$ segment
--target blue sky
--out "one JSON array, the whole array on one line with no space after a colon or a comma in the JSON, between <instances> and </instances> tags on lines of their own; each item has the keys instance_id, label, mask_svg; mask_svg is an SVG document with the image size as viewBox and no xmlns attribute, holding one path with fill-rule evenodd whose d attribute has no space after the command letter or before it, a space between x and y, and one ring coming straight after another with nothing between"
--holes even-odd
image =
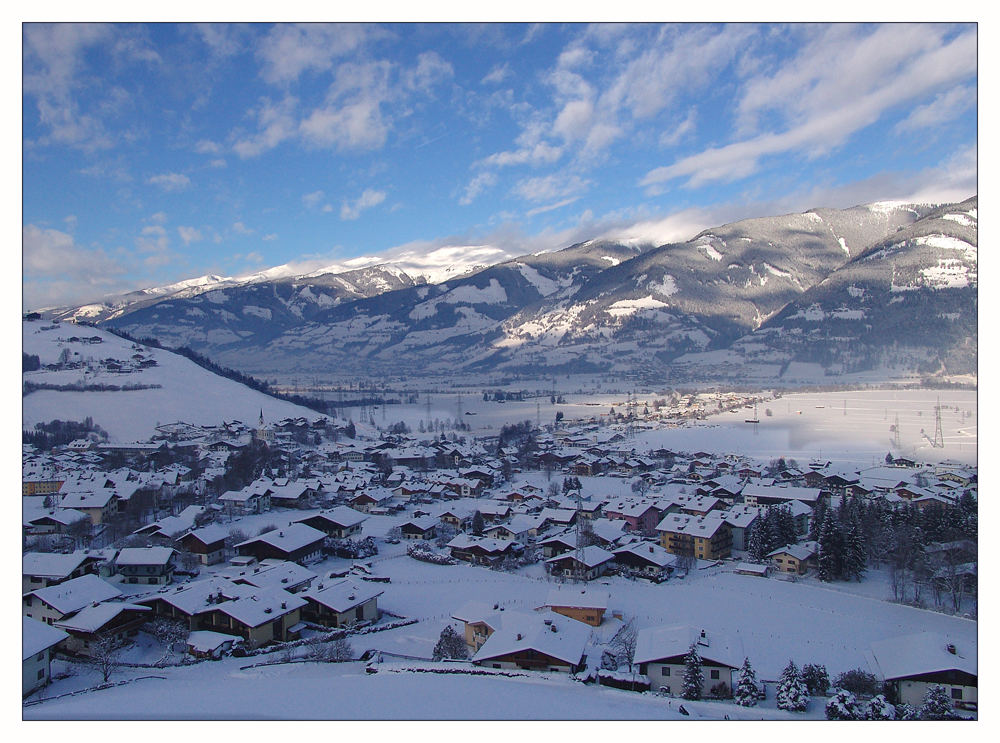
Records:
<instances>
[{"instance_id":1,"label":"blue sky","mask_svg":"<svg viewBox=\"0 0 1000 743\"><path fill-rule=\"evenodd\" d=\"M212 273L235 276L290 262L305 270L363 255L429 251L441 247L489 246L510 255L552 249L599 236L665 241L689 238L702 228L745 217L894 199L941 201L966 198L977 191L977 30L975 25L749 25L426 24L68 25L25 24L22 29L23 175L23 307L30 308L90 301L103 295Z\"/></svg>"}]
</instances>

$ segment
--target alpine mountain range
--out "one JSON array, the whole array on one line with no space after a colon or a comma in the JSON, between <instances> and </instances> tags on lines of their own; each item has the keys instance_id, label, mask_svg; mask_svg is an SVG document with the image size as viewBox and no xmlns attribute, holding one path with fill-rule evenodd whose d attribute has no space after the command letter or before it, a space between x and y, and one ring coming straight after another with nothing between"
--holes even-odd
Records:
<instances>
[{"instance_id":1,"label":"alpine mountain range","mask_svg":"<svg viewBox=\"0 0 1000 743\"><path fill-rule=\"evenodd\" d=\"M872 380L910 378L941 380L977 373L977 196L956 204L881 202L844 209L813 208L802 213L749 219L705 230L688 241L660 245L594 240L547 252L518 256L490 265L450 264L430 268L390 262L345 270L344 266L294 276L279 268L239 279L209 276L114 297L88 305L45 310L47 317L109 326L139 338L155 338L166 347L186 346L226 366L260 377L287 378L293 373L329 377L362 376L633 374L676 382L730 382L797 383L796 371L803 363L832 381L864 373Z\"/></svg>"}]
</instances>

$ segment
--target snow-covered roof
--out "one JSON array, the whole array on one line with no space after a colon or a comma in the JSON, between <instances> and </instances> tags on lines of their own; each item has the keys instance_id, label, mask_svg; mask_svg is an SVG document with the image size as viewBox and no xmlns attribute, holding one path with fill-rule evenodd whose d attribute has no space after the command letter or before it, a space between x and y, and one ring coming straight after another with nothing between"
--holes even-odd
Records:
<instances>
[{"instance_id":1,"label":"snow-covered roof","mask_svg":"<svg viewBox=\"0 0 1000 743\"><path fill-rule=\"evenodd\" d=\"M614 554L597 546L591 545L579 550L575 550L555 556L546 560L546 562L555 562L570 559L577 559L584 565L589 568L598 566L613 559Z\"/></svg>"},{"instance_id":2,"label":"snow-covered roof","mask_svg":"<svg viewBox=\"0 0 1000 743\"><path fill-rule=\"evenodd\" d=\"M511 548L514 543L510 541L493 539L485 537L479 537L464 533L460 533L447 543L446 547L458 549L467 549L473 547L478 547L488 553L501 553Z\"/></svg>"},{"instance_id":3,"label":"snow-covered roof","mask_svg":"<svg viewBox=\"0 0 1000 743\"><path fill-rule=\"evenodd\" d=\"M750 497L786 500L797 500L809 503L816 503L822 492L819 488L811 488L788 486L766 486L749 484L743 488L742 494L745 499Z\"/></svg>"},{"instance_id":4,"label":"snow-covered roof","mask_svg":"<svg viewBox=\"0 0 1000 743\"><path fill-rule=\"evenodd\" d=\"M731 527L738 528L746 528L752 524L754 520L758 518L761 510L757 507L740 504L735 506L724 512L724 519Z\"/></svg>"},{"instance_id":5,"label":"snow-covered roof","mask_svg":"<svg viewBox=\"0 0 1000 743\"><path fill-rule=\"evenodd\" d=\"M344 579L331 584L322 584L301 594L304 597L329 608L337 613L344 613L381 595L385 592L372 587L358 584L348 579Z\"/></svg>"},{"instance_id":6,"label":"snow-covered roof","mask_svg":"<svg viewBox=\"0 0 1000 743\"><path fill-rule=\"evenodd\" d=\"M816 541L807 541L799 543L788 545L773 550L765 556L771 557L783 554L787 554L801 561L809 559L819 553L819 543Z\"/></svg>"},{"instance_id":7,"label":"snow-covered roof","mask_svg":"<svg viewBox=\"0 0 1000 743\"><path fill-rule=\"evenodd\" d=\"M634 658L634 663L646 663L685 655L689 652L691 645L697 643L698 652L702 659L725 665L734 668L740 667L744 659L742 644L739 638L713 632L709 633L692 626L683 625L642 628L638 633ZM705 637L700 636L705 632Z\"/></svg>"},{"instance_id":8,"label":"snow-covered roof","mask_svg":"<svg viewBox=\"0 0 1000 743\"><path fill-rule=\"evenodd\" d=\"M325 539L326 535L321 531L302 523L293 523L291 525L270 531L236 545L238 547L249 545L259 542L263 542L271 546L289 553Z\"/></svg>"},{"instance_id":9,"label":"snow-covered roof","mask_svg":"<svg viewBox=\"0 0 1000 743\"><path fill-rule=\"evenodd\" d=\"M210 652L214 651L228 643L243 643L242 637L206 630L197 630L189 633L186 644L191 648L198 652Z\"/></svg>"},{"instance_id":10,"label":"snow-covered roof","mask_svg":"<svg viewBox=\"0 0 1000 743\"><path fill-rule=\"evenodd\" d=\"M121 591L114 586L95 575L89 574L69 580L60 584L35 590L30 593L64 615L78 610L90 604L107 600L121 595Z\"/></svg>"},{"instance_id":11,"label":"snow-covered roof","mask_svg":"<svg viewBox=\"0 0 1000 743\"><path fill-rule=\"evenodd\" d=\"M610 602L610 594L606 591L572 588L555 588L550 590L544 604L547 607L584 608L601 609L606 610Z\"/></svg>"},{"instance_id":12,"label":"snow-covered roof","mask_svg":"<svg viewBox=\"0 0 1000 743\"><path fill-rule=\"evenodd\" d=\"M115 561L117 565L128 565L133 566L140 565L166 565L175 553L174 548L164 547L148 547L144 548L125 548L121 549Z\"/></svg>"},{"instance_id":13,"label":"snow-covered roof","mask_svg":"<svg viewBox=\"0 0 1000 743\"><path fill-rule=\"evenodd\" d=\"M260 564L247 567L232 567L220 571L219 575L235 582L262 588L280 588L286 590L308 583L317 577L316 573L292 561L278 560L264 560Z\"/></svg>"},{"instance_id":14,"label":"snow-covered roof","mask_svg":"<svg viewBox=\"0 0 1000 743\"><path fill-rule=\"evenodd\" d=\"M659 545L648 542L638 542L621 547L613 551L613 555L630 554L648 561L660 567L673 566L677 563L677 556L669 552Z\"/></svg>"},{"instance_id":15,"label":"snow-covered roof","mask_svg":"<svg viewBox=\"0 0 1000 743\"><path fill-rule=\"evenodd\" d=\"M256 627L273 620L302 607L308 603L299 595L290 593L280 589L264 589L254 588L253 593L235 600L217 605L218 610L249 627Z\"/></svg>"},{"instance_id":16,"label":"snow-covered roof","mask_svg":"<svg viewBox=\"0 0 1000 743\"><path fill-rule=\"evenodd\" d=\"M536 613L504 612L500 627L495 630L472 658L475 663L506 655L532 650L572 665L580 664L592 629L587 625L551 611Z\"/></svg>"},{"instance_id":17,"label":"snow-covered roof","mask_svg":"<svg viewBox=\"0 0 1000 743\"><path fill-rule=\"evenodd\" d=\"M328 510L323 510L311 517L305 517L299 521L319 517L342 528L349 528L357 525L368 519L367 515L347 506L338 506Z\"/></svg>"},{"instance_id":18,"label":"snow-covered roof","mask_svg":"<svg viewBox=\"0 0 1000 743\"><path fill-rule=\"evenodd\" d=\"M66 577L75 570L87 559L88 555L82 552L75 552L69 554L30 552L24 554L22 558L22 575L58 579Z\"/></svg>"},{"instance_id":19,"label":"snow-covered roof","mask_svg":"<svg viewBox=\"0 0 1000 743\"><path fill-rule=\"evenodd\" d=\"M95 605L91 605L84 608L70 618L56 622L52 625L65 630L89 633L96 633L126 610L133 610L141 612L150 612L152 608L136 604L120 602L104 602Z\"/></svg>"},{"instance_id":20,"label":"snow-covered roof","mask_svg":"<svg viewBox=\"0 0 1000 743\"><path fill-rule=\"evenodd\" d=\"M207 545L224 540L229 536L229 532L223 527L217 524L210 524L210 525L197 529L192 530L181 536L182 539L191 535Z\"/></svg>"},{"instance_id":21,"label":"snow-covered roof","mask_svg":"<svg viewBox=\"0 0 1000 743\"><path fill-rule=\"evenodd\" d=\"M871 643L871 669L884 680L894 680L918 675L950 670L958 670L978 676L977 651L975 645L962 644L942 634L931 632L923 632ZM954 648L954 654L948 648Z\"/></svg>"},{"instance_id":22,"label":"snow-covered roof","mask_svg":"<svg viewBox=\"0 0 1000 743\"><path fill-rule=\"evenodd\" d=\"M68 637L67 633L52 626L23 615L22 620L22 660L25 660L57 644Z\"/></svg>"}]
</instances>

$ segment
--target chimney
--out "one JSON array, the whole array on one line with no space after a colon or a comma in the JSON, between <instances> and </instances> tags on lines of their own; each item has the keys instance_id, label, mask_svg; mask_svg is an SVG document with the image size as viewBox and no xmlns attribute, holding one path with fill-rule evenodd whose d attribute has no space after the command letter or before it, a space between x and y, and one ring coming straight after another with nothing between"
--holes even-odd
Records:
<instances>
[{"instance_id":1,"label":"chimney","mask_svg":"<svg viewBox=\"0 0 1000 743\"><path fill-rule=\"evenodd\" d=\"M545 619L544 622L545 625L548 626L552 625L552 620L550 617L549 619Z\"/></svg>"},{"instance_id":2,"label":"chimney","mask_svg":"<svg viewBox=\"0 0 1000 743\"><path fill-rule=\"evenodd\" d=\"M948 644L947 646L947 650L949 653L954 655L957 654L956 648L954 644Z\"/></svg>"},{"instance_id":3,"label":"chimney","mask_svg":"<svg viewBox=\"0 0 1000 743\"><path fill-rule=\"evenodd\" d=\"M558 632L559 631L554 624L548 628L554 632Z\"/></svg>"},{"instance_id":4,"label":"chimney","mask_svg":"<svg viewBox=\"0 0 1000 743\"><path fill-rule=\"evenodd\" d=\"M271 607L265 607L264 609L264 613L267 614L273 613Z\"/></svg>"},{"instance_id":5,"label":"chimney","mask_svg":"<svg viewBox=\"0 0 1000 743\"><path fill-rule=\"evenodd\" d=\"M281 602L281 608L283 609L287 609L287 605L286 602Z\"/></svg>"}]
</instances>

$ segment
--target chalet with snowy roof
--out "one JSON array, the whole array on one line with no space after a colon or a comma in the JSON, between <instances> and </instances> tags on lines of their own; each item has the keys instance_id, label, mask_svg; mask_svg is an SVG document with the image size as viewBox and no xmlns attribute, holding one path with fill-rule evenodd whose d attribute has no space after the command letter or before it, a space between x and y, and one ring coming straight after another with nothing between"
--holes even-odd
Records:
<instances>
[{"instance_id":1,"label":"chalet with snowy roof","mask_svg":"<svg viewBox=\"0 0 1000 743\"><path fill-rule=\"evenodd\" d=\"M304 626L300 620L301 610L308 603L303 597L278 589L264 589L254 588L252 594L218 604L210 615L210 626L203 628L241 636L249 648L255 648L274 641L285 641L297 639Z\"/></svg>"},{"instance_id":2,"label":"chalet with snowy roof","mask_svg":"<svg viewBox=\"0 0 1000 743\"><path fill-rule=\"evenodd\" d=\"M138 634L140 626L151 618L151 609L144 605L114 601L91 604L69 617L53 623L55 628L65 631L70 636L61 644L67 651L85 656L91 656L102 638L110 637L119 642L124 642Z\"/></svg>"},{"instance_id":3,"label":"chalet with snowy roof","mask_svg":"<svg viewBox=\"0 0 1000 743\"><path fill-rule=\"evenodd\" d=\"M468 503L461 503L437 508L433 511L439 520L444 523L453 526L458 529L464 529L470 524L477 508Z\"/></svg>"},{"instance_id":4,"label":"chalet with snowy roof","mask_svg":"<svg viewBox=\"0 0 1000 743\"><path fill-rule=\"evenodd\" d=\"M474 664L489 668L530 670L574 673L583 669L586 664L586 647L591 631L588 626L552 612L534 613L504 612L500 627L493 631L472 658Z\"/></svg>"},{"instance_id":5,"label":"chalet with snowy roof","mask_svg":"<svg viewBox=\"0 0 1000 743\"><path fill-rule=\"evenodd\" d=\"M975 643L963 642L935 632L923 632L871 643L868 656L869 664L875 675L891 687L901 703L919 707L929 689L936 684L946 688L955 708L976 710L978 702L978 674L977 651Z\"/></svg>"},{"instance_id":6,"label":"chalet with snowy roof","mask_svg":"<svg viewBox=\"0 0 1000 743\"><path fill-rule=\"evenodd\" d=\"M27 504L28 498L23 498L24 503L22 507L22 527L25 535L65 534L74 529L82 528L81 522L86 522L88 531L92 522L87 513L70 508L46 508L41 505Z\"/></svg>"},{"instance_id":7,"label":"chalet with snowy roof","mask_svg":"<svg viewBox=\"0 0 1000 743\"><path fill-rule=\"evenodd\" d=\"M231 515L249 515L263 513L271 509L271 500L270 491L266 490L262 491L248 487L238 491L228 491L222 494L218 500Z\"/></svg>"},{"instance_id":8,"label":"chalet with snowy roof","mask_svg":"<svg viewBox=\"0 0 1000 743\"><path fill-rule=\"evenodd\" d=\"M769 486L747 484L742 491L743 502L749 506L781 505L793 500L798 500L814 509L820 500L828 498L828 493L820 488L813 487Z\"/></svg>"},{"instance_id":9,"label":"chalet with snowy roof","mask_svg":"<svg viewBox=\"0 0 1000 743\"><path fill-rule=\"evenodd\" d=\"M163 585L171 582L176 568L176 550L168 547L149 547L147 548L125 548L120 551L115 559L116 572L121 576L124 583L137 584Z\"/></svg>"},{"instance_id":10,"label":"chalet with snowy roof","mask_svg":"<svg viewBox=\"0 0 1000 743\"><path fill-rule=\"evenodd\" d=\"M931 493L914 499L911 502L918 510L923 511L929 509L938 509L955 505L955 500L941 493Z\"/></svg>"},{"instance_id":11,"label":"chalet with snowy roof","mask_svg":"<svg viewBox=\"0 0 1000 743\"><path fill-rule=\"evenodd\" d=\"M503 610L497 604L493 604L492 609L486 603L479 601L470 601L452 614L452 618L463 622L465 642L470 651L470 655L475 654L493 632L502 625Z\"/></svg>"},{"instance_id":12,"label":"chalet with snowy roof","mask_svg":"<svg viewBox=\"0 0 1000 743\"><path fill-rule=\"evenodd\" d=\"M197 517L205 513L206 509L201 506L192 505L185 508L177 515L169 516L141 527L132 533L136 535L171 541L177 536L189 531L194 528Z\"/></svg>"},{"instance_id":13,"label":"chalet with snowy roof","mask_svg":"<svg viewBox=\"0 0 1000 743\"><path fill-rule=\"evenodd\" d=\"M729 557L732 546L732 535L730 527L720 512L714 511L705 516L695 516L677 513L669 514L657 525L656 529L661 535L661 544L667 551L677 555L690 556L705 560L716 560Z\"/></svg>"},{"instance_id":14,"label":"chalet with snowy roof","mask_svg":"<svg viewBox=\"0 0 1000 743\"><path fill-rule=\"evenodd\" d=\"M542 548L544 557L549 558L574 550L577 542L575 532L568 530L548 537L538 542L538 545Z\"/></svg>"},{"instance_id":15,"label":"chalet with snowy roof","mask_svg":"<svg viewBox=\"0 0 1000 743\"><path fill-rule=\"evenodd\" d=\"M613 551L616 564L625 568L640 576L656 580L668 577L675 567L677 562L678 556L668 552L661 546L652 542L642 541L628 544Z\"/></svg>"},{"instance_id":16,"label":"chalet with snowy roof","mask_svg":"<svg viewBox=\"0 0 1000 743\"><path fill-rule=\"evenodd\" d=\"M198 561L205 566L216 564L224 560L226 547L225 542L229 535L227 530L217 524L211 524L204 527L192 530L179 537L176 541L181 548L197 556Z\"/></svg>"},{"instance_id":17,"label":"chalet with snowy roof","mask_svg":"<svg viewBox=\"0 0 1000 743\"><path fill-rule=\"evenodd\" d=\"M732 537L732 550L742 552L747 550L749 530L760 518L761 508L744 504L738 504L723 512L723 518L729 526Z\"/></svg>"},{"instance_id":18,"label":"chalet with snowy roof","mask_svg":"<svg viewBox=\"0 0 1000 743\"><path fill-rule=\"evenodd\" d=\"M408 520L399 525L399 529L403 535L403 539L434 539L437 535L437 531L441 521L435 516L420 516Z\"/></svg>"},{"instance_id":19,"label":"chalet with snowy roof","mask_svg":"<svg viewBox=\"0 0 1000 743\"><path fill-rule=\"evenodd\" d=\"M322 582L301 594L307 603L302 610L302 619L331 628L347 627L361 623L371 623L378 619L377 599L385 592L368 585L356 583L349 579Z\"/></svg>"},{"instance_id":20,"label":"chalet with snowy roof","mask_svg":"<svg viewBox=\"0 0 1000 743\"><path fill-rule=\"evenodd\" d=\"M519 555L523 552L523 547L519 542L481 537L462 533L457 535L446 545L449 549L452 557L475 564L492 566L497 564L507 557Z\"/></svg>"},{"instance_id":21,"label":"chalet with snowy roof","mask_svg":"<svg viewBox=\"0 0 1000 743\"><path fill-rule=\"evenodd\" d=\"M72 492L63 496L58 505L59 509L72 509L86 514L94 525L100 524L119 512L119 503L120 499L116 490L105 488L98 488L91 492Z\"/></svg>"},{"instance_id":22,"label":"chalet with snowy roof","mask_svg":"<svg viewBox=\"0 0 1000 743\"><path fill-rule=\"evenodd\" d=\"M568 509L548 508L544 508L539 514L543 521L550 525L567 527L574 524L577 515L575 510Z\"/></svg>"},{"instance_id":23,"label":"chalet with snowy roof","mask_svg":"<svg viewBox=\"0 0 1000 743\"><path fill-rule=\"evenodd\" d=\"M365 514L346 506L338 506L332 509L321 511L314 515L298 519L296 522L305 524L326 534L329 538L337 540L351 538L361 534L362 525L369 517Z\"/></svg>"},{"instance_id":24,"label":"chalet with snowy roof","mask_svg":"<svg viewBox=\"0 0 1000 743\"><path fill-rule=\"evenodd\" d=\"M738 638L683 625L642 628L638 633L633 661L638 664L640 673L646 676L650 684L650 688L672 696L679 696L682 692L686 657L693 645L701 658L703 678L702 697L709 697L713 687L723 683L731 690L735 688L738 672L744 660L743 648Z\"/></svg>"},{"instance_id":25,"label":"chalet with snowy roof","mask_svg":"<svg viewBox=\"0 0 1000 743\"><path fill-rule=\"evenodd\" d=\"M816 568L819 552L819 543L815 541L808 541L782 547L769 552L766 556L778 572L803 575L811 568Z\"/></svg>"},{"instance_id":26,"label":"chalet with snowy roof","mask_svg":"<svg viewBox=\"0 0 1000 743\"><path fill-rule=\"evenodd\" d=\"M656 525L660 517L660 512L656 505L648 501L619 500L605 504L604 511L605 517L610 520L621 520L625 522L628 530L647 536L652 536L655 532Z\"/></svg>"},{"instance_id":27,"label":"chalet with snowy roof","mask_svg":"<svg viewBox=\"0 0 1000 743\"><path fill-rule=\"evenodd\" d=\"M50 666L52 650L69 636L66 632L25 616L22 619L22 696L25 697L48 684L51 676Z\"/></svg>"},{"instance_id":28,"label":"chalet with snowy roof","mask_svg":"<svg viewBox=\"0 0 1000 743\"><path fill-rule=\"evenodd\" d=\"M68 554L35 552L25 553L22 557L22 593L26 593L37 589L59 584L87 574L97 574L99 565L104 561L104 557L99 553L79 550Z\"/></svg>"},{"instance_id":29,"label":"chalet with snowy roof","mask_svg":"<svg viewBox=\"0 0 1000 743\"><path fill-rule=\"evenodd\" d=\"M22 496L48 495L59 492L65 481L65 477L59 477L54 474L49 475L25 476L22 477Z\"/></svg>"},{"instance_id":30,"label":"chalet with snowy roof","mask_svg":"<svg viewBox=\"0 0 1000 743\"><path fill-rule=\"evenodd\" d=\"M544 521L539 515L518 514L513 516L509 522L492 525L483 530L484 535L495 539L506 541L516 541L526 544L535 538Z\"/></svg>"},{"instance_id":31,"label":"chalet with snowy roof","mask_svg":"<svg viewBox=\"0 0 1000 743\"><path fill-rule=\"evenodd\" d=\"M253 556L259 561L269 558L294 561L304 565L321 559L323 542L326 536L323 532L301 523L293 523L287 526L270 531L236 545L237 554L248 556Z\"/></svg>"},{"instance_id":32,"label":"chalet with snowy roof","mask_svg":"<svg viewBox=\"0 0 1000 743\"><path fill-rule=\"evenodd\" d=\"M546 560L546 568L552 575L581 580L593 580L603 575L614 559L614 554L600 547L593 545L560 554Z\"/></svg>"},{"instance_id":33,"label":"chalet with snowy roof","mask_svg":"<svg viewBox=\"0 0 1000 743\"><path fill-rule=\"evenodd\" d=\"M376 488L371 488L360 491L352 497L348 499L347 503L351 508L364 513L372 513L373 509L386 508L389 504L393 496L392 491Z\"/></svg>"},{"instance_id":34,"label":"chalet with snowy roof","mask_svg":"<svg viewBox=\"0 0 1000 743\"><path fill-rule=\"evenodd\" d=\"M294 593L298 593L309 588L318 576L312 571L297 563L283 560L266 559L256 564L244 566L234 566L220 571L218 575L227 579L238 585L246 585L258 588L275 588Z\"/></svg>"},{"instance_id":35,"label":"chalet with snowy roof","mask_svg":"<svg viewBox=\"0 0 1000 743\"><path fill-rule=\"evenodd\" d=\"M95 575L87 574L59 584L25 593L22 598L23 615L50 624L68 617L90 604L102 602L120 596L122 592L111 584Z\"/></svg>"},{"instance_id":36,"label":"chalet with snowy roof","mask_svg":"<svg viewBox=\"0 0 1000 743\"><path fill-rule=\"evenodd\" d=\"M600 626L609 607L610 597L609 592L565 587L550 590L544 604L540 608L550 609L554 612L591 626Z\"/></svg>"}]
</instances>

